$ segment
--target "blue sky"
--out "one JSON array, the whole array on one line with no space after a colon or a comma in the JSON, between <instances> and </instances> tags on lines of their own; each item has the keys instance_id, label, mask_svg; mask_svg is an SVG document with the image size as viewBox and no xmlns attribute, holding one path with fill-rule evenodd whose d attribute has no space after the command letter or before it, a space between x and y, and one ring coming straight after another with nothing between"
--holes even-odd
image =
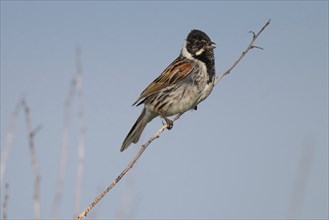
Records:
<instances>
[{"instance_id":1,"label":"blue sky","mask_svg":"<svg viewBox=\"0 0 329 220\"><path fill-rule=\"evenodd\" d=\"M175 124L173 129L165 132L149 147L129 174L90 212L89 217L100 218L199 218L234 219L258 218L267 219L288 218L292 211L294 190L300 189L297 197L300 204L293 216L310 219L328 219L328 1L160 1L156 2L148 1L1 1L1 151L5 142L11 114L20 97L24 96L30 106L33 126L43 126L34 138L41 170L41 218L50 218L55 194L56 180L59 166L65 101L71 80L75 72L75 51L77 47L81 48L82 56L84 107L87 131L86 136L86 154L81 203L81 209L85 208L121 171L139 149L139 145L133 145L123 153L119 151L122 141L141 111L141 107L130 107L145 87L164 70L169 63L178 56L184 40L191 29L204 30L216 44L216 71L219 75L234 62L251 40L250 31L257 31L271 18L271 24L255 43L265 50L252 50L233 71L218 84L208 99L199 105L197 111L188 112ZM9 194L8 211L9 218L33 218L33 179L23 112L18 117L14 140L9 153L4 181L9 183ZM71 218L75 215L74 200L78 135L77 103L75 98L72 104L68 162L63 199L59 209L58 218ZM154 119L144 131L139 144L144 142L161 127L161 119Z\"/></svg>"}]
</instances>

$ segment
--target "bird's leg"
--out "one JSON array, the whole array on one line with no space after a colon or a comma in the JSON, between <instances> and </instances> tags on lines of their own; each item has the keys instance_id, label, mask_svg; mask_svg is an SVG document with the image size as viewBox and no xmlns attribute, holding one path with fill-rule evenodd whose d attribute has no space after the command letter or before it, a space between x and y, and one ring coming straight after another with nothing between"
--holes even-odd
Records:
<instances>
[{"instance_id":1,"label":"bird's leg","mask_svg":"<svg viewBox=\"0 0 329 220\"><path fill-rule=\"evenodd\" d=\"M161 117L166 121L168 131L169 130L171 130L173 126L173 121L167 118L163 113L159 111L160 112L158 112Z\"/></svg>"}]
</instances>

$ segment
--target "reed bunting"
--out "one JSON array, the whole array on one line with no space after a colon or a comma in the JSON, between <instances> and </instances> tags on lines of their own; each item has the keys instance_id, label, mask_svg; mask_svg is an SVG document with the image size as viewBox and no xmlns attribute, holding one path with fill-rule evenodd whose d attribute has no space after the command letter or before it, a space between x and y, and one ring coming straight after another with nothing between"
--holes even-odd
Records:
<instances>
[{"instance_id":1,"label":"reed bunting","mask_svg":"<svg viewBox=\"0 0 329 220\"><path fill-rule=\"evenodd\" d=\"M146 125L155 117L160 116L165 120L168 125L168 129L172 129L173 122L167 117L183 113L191 109L197 109L197 105L209 96L214 86L215 75L214 44L206 34L199 30L192 30L188 35L180 54L148 87L143 91L138 99L133 105L140 106L138 105L145 104L141 114L129 132L122 145L121 150L122 152L132 143L137 143Z\"/></svg>"}]
</instances>

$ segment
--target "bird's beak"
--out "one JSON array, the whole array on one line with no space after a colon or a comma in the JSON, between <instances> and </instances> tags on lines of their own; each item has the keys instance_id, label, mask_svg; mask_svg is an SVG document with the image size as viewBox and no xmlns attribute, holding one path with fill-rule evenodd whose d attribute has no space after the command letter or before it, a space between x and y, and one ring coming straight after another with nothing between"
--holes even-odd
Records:
<instances>
[{"instance_id":1,"label":"bird's beak","mask_svg":"<svg viewBox=\"0 0 329 220\"><path fill-rule=\"evenodd\" d=\"M216 44L217 43L211 42L211 46L213 50L214 49L217 47L215 46Z\"/></svg>"},{"instance_id":2,"label":"bird's beak","mask_svg":"<svg viewBox=\"0 0 329 220\"><path fill-rule=\"evenodd\" d=\"M209 45L207 45L207 49L215 49L216 47L214 42L210 42L212 43Z\"/></svg>"}]
</instances>

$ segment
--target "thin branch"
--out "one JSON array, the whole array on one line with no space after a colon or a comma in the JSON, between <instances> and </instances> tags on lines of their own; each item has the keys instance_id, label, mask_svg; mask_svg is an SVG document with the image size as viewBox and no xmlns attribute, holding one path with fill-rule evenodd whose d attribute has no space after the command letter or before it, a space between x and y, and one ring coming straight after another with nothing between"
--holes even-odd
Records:
<instances>
[{"instance_id":1,"label":"thin branch","mask_svg":"<svg viewBox=\"0 0 329 220\"><path fill-rule=\"evenodd\" d=\"M40 127L40 126L35 129L32 128L31 118L30 113L30 109L27 104L25 100L22 100L22 105L24 109L25 115L25 120L28 134L29 144L30 154L32 165L32 167L35 179L34 182L34 211L35 219L40 219L41 215L40 202L40 178L41 180L39 164L36 156L36 152L34 142L34 138L35 134L39 131Z\"/></svg>"},{"instance_id":2,"label":"thin branch","mask_svg":"<svg viewBox=\"0 0 329 220\"><path fill-rule=\"evenodd\" d=\"M2 207L2 218L3 220L7 220L8 218L8 209L9 193L9 185L10 184L6 183L5 188L4 197Z\"/></svg>"},{"instance_id":3,"label":"thin branch","mask_svg":"<svg viewBox=\"0 0 329 220\"><path fill-rule=\"evenodd\" d=\"M77 48L76 53L76 93L77 97L78 113L79 132L78 143L78 163L76 180L75 203L75 214L79 213L80 209L80 205L83 177L84 166L85 150L86 129L84 113L83 96L82 72L81 57L81 52L80 48Z\"/></svg>"},{"instance_id":4,"label":"thin branch","mask_svg":"<svg viewBox=\"0 0 329 220\"><path fill-rule=\"evenodd\" d=\"M152 142L156 139L159 138L160 134L166 129L168 128L168 124L164 124L146 143L141 146L141 148L137 154L133 159L128 165L120 174L100 195L96 197L92 203L78 216L74 219L76 220L80 220L87 215L90 210L110 191L121 179L134 165L146 149L149 145ZM180 118L181 115L178 115L172 120L175 121Z\"/></svg>"},{"instance_id":5,"label":"thin branch","mask_svg":"<svg viewBox=\"0 0 329 220\"><path fill-rule=\"evenodd\" d=\"M154 141L155 139L159 138L160 134L169 126L165 124L144 144L141 147L141 148L137 154L133 159L128 165L112 183L99 195L98 195L90 205L75 218L75 220L80 220L85 217L92 208L111 190L121 179L134 165L146 149L150 143ZM253 45L256 40L258 37L269 24L270 20L262 27L262 28L257 34L253 33L253 38L251 42L248 46L246 50L242 52L241 56L235 62L230 68L215 79L215 84L217 84L225 75L229 74L234 67L238 64L249 50L253 48L260 48L258 47ZM174 119L173 121L174 121L178 120L181 115L177 115Z\"/></svg>"},{"instance_id":6,"label":"thin branch","mask_svg":"<svg viewBox=\"0 0 329 220\"><path fill-rule=\"evenodd\" d=\"M14 110L11 115L8 131L6 137L5 142L2 149L1 154L1 160L0 169L1 175L0 173L1 185L1 189L3 186L5 175L6 168L7 162L6 164L9 154L10 148L12 145L13 140L16 128L16 122L22 107L21 103L21 99L16 105L15 109Z\"/></svg>"},{"instance_id":7,"label":"thin branch","mask_svg":"<svg viewBox=\"0 0 329 220\"><path fill-rule=\"evenodd\" d=\"M261 29L256 35L255 32L250 31L253 35L252 40L245 50L241 53L240 57L234 62L232 66L220 75L216 77L215 81L215 85L225 76L229 74L232 70L232 69L236 67L237 65L249 51L251 49L255 49L253 48L260 49L264 49L260 47L254 45L254 43L258 37L265 29L270 23L270 20L268 20L268 21Z\"/></svg>"},{"instance_id":8,"label":"thin branch","mask_svg":"<svg viewBox=\"0 0 329 220\"><path fill-rule=\"evenodd\" d=\"M51 215L53 219L56 219L60 205L63 196L64 186L66 175L68 160L68 155L69 133L69 127L71 119L71 104L74 97L76 85L76 80L74 77L71 82L67 96L65 101L64 110L64 118L62 134L62 138L59 168L58 172L56 190L52 209L52 213Z\"/></svg>"}]
</instances>

